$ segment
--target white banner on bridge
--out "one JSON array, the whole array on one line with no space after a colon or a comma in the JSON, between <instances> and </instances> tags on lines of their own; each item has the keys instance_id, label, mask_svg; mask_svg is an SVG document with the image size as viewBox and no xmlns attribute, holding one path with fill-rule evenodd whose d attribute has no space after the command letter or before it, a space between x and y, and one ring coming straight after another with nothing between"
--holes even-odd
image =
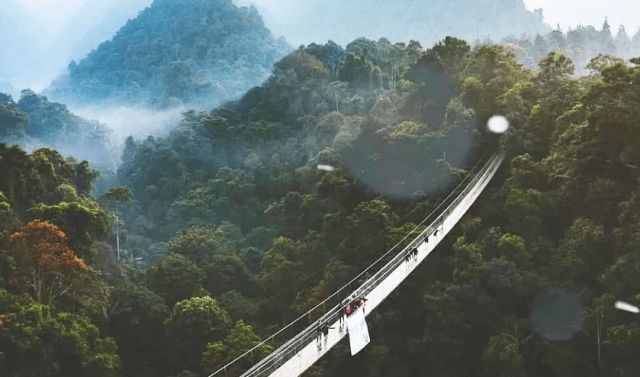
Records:
<instances>
[{"instance_id":1,"label":"white banner on bridge","mask_svg":"<svg viewBox=\"0 0 640 377\"><path fill-rule=\"evenodd\" d=\"M364 313L362 306L356 310L347 320L347 326L349 337L351 352L352 356L356 354L364 348L370 341L369 335Z\"/></svg>"}]
</instances>

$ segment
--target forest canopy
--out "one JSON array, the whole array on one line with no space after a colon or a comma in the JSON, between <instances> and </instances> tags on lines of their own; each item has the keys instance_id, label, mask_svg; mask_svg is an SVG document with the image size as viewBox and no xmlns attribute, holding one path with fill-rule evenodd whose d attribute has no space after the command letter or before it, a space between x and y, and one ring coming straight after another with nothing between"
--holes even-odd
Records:
<instances>
[{"instance_id":1,"label":"forest canopy","mask_svg":"<svg viewBox=\"0 0 640 377\"><path fill-rule=\"evenodd\" d=\"M122 199L115 212L90 196L97 176L87 163L64 159L57 151L45 148L30 153L0 143L0 204L0 332L1 368L12 372L24 365L38 366L22 372L27 376L106 375L133 373L146 377L206 376L326 299L412 231L451 191L480 158L497 150L497 137L484 128L488 117L501 113L510 120L510 131L501 138L508 159L473 207L416 272L368 318L373 343L354 359L345 344L338 345L327 358L309 370L308 375L480 376L513 375L578 376L635 375L639 369L636 319L612 307L617 299L639 305L638 203L640 57L626 60L603 54L591 60L589 77L575 77L576 63L560 50L541 56L535 71L519 63L514 53L499 45L477 45L450 37L425 50L416 40L407 44L357 39L344 49L336 44L302 46L277 62L269 79L237 100L208 112L190 111L167 137L127 138L117 180ZM536 330L535 301L552 288L567 291L581 311L582 324L562 343ZM44 273L35 286L24 282L41 248L52 248L64 262L46 264L57 280ZM229 371L237 375L295 335L286 331ZM25 119L15 105L6 115L15 129L24 128ZM37 294L40 286L59 296ZM333 171L318 170L318 164L333 166ZM115 245L123 250L116 260ZM15 262L28 257L32 264Z\"/></svg>"}]
</instances>

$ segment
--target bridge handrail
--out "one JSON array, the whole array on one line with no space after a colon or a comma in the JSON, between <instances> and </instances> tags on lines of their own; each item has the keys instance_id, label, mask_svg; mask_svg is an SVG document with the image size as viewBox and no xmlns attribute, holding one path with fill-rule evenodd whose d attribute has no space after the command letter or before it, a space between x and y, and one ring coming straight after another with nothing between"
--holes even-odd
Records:
<instances>
[{"instance_id":1,"label":"bridge handrail","mask_svg":"<svg viewBox=\"0 0 640 377\"><path fill-rule=\"evenodd\" d=\"M366 281L350 295L364 296L370 292L383 280L402 264L406 255L414 248L422 244L427 237L432 235L438 227L464 199L470 191L476 187L479 181L484 181L487 173L503 152L497 152L487 161L458 195L433 222L412 241L398 253L377 272ZM319 319L281 346L273 353L267 356L242 375L242 377L250 377L257 376L270 369L276 369L308 344L317 338L317 326L321 323L332 323L339 318L338 311L340 307L340 302Z\"/></svg>"}]
</instances>

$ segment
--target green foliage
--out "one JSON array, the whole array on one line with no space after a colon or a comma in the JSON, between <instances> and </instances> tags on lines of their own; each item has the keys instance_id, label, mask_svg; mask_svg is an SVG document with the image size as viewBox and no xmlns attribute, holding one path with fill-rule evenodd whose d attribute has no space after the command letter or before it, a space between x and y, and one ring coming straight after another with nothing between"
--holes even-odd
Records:
<instances>
[{"instance_id":1,"label":"green foliage","mask_svg":"<svg viewBox=\"0 0 640 377\"><path fill-rule=\"evenodd\" d=\"M574 282L579 282L585 279L591 279L595 276L600 275L604 267L608 264L611 254L607 252L604 236L604 231L603 227L588 219L581 218L577 218L568 230L564 239L557 250L557 258L554 263L558 271L558 275L563 279Z\"/></svg>"},{"instance_id":2,"label":"green foliage","mask_svg":"<svg viewBox=\"0 0 640 377\"><path fill-rule=\"evenodd\" d=\"M29 116L24 112L17 109L14 105L9 104L5 105L0 103L0 133L5 141L8 137L24 137L29 130L30 122Z\"/></svg>"},{"instance_id":3,"label":"green foliage","mask_svg":"<svg viewBox=\"0 0 640 377\"><path fill-rule=\"evenodd\" d=\"M124 368L128 369L137 367L155 357L159 353L164 351L165 342L163 340L163 322L169 315L169 310L161 297L144 287L129 283L125 283L116 288L110 297L109 312L109 334L115 338L118 344ZM161 371L163 363L156 366Z\"/></svg>"},{"instance_id":4,"label":"green foliage","mask_svg":"<svg viewBox=\"0 0 640 377\"><path fill-rule=\"evenodd\" d=\"M492 375L501 376L507 376L522 375L524 370L524 359L519 349L517 339L508 334L501 334L491 337L484 351L483 358L483 363L487 372Z\"/></svg>"},{"instance_id":5,"label":"green foliage","mask_svg":"<svg viewBox=\"0 0 640 377\"><path fill-rule=\"evenodd\" d=\"M165 321L165 325L171 334L178 335L183 338L214 329L213 336L216 337L226 332L225 324L228 324L229 320L228 315L224 309L220 308L216 300L210 297L193 297L174 304L172 315Z\"/></svg>"},{"instance_id":6,"label":"green foliage","mask_svg":"<svg viewBox=\"0 0 640 377\"><path fill-rule=\"evenodd\" d=\"M283 237L279 237L273 240L272 246L268 251L264 253L261 263L261 273L258 278L266 292L273 294L294 283L299 272L295 267L304 246L302 243Z\"/></svg>"},{"instance_id":7,"label":"green foliage","mask_svg":"<svg viewBox=\"0 0 640 377\"><path fill-rule=\"evenodd\" d=\"M234 328L230 330L229 334L223 342L211 342L207 344L207 348L202 355L202 363L205 373L212 373L217 370L260 343L260 337L254 333L251 325L245 325L243 321L239 319L236 323ZM251 356L242 362L232 365L226 373L236 375L239 371L243 371L248 369L256 362L271 353L273 349L270 345L262 344L252 351Z\"/></svg>"},{"instance_id":8,"label":"green foliage","mask_svg":"<svg viewBox=\"0 0 640 377\"><path fill-rule=\"evenodd\" d=\"M237 320L242 319L246 322L250 323L258 321L258 304L253 300L244 296L236 291L229 291L222 295L219 300L220 306L224 308L231 318L233 320Z\"/></svg>"},{"instance_id":9,"label":"green foliage","mask_svg":"<svg viewBox=\"0 0 640 377\"><path fill-rule=\"evenodd\" d=\"M264 25L261 17L255 8L240 8L227 2L193 1L186 6L167 2L154 3L120 29L112 39L102 44L79 63L71 62L67 73L57 78L48 92L51 96L61 99L66 103L84 104L88 103L131 104L161 108L181 103L202 104L209 106L226 101L242 94L265 80L277 59L292 49L282 40L276 40ZM193 18L194 13L202 16Z\"/></svg>"},{"instance_id":10,"label":"green foliage","mask_svg":"<svg viewBox=\"0 0 640 377\"><path fill-rule=\"evenodd\" d=\"M301 48L278 63L272 78L237 101L208 113L186 112L181 123L168 137L127 142L118 184L131 188L132 204L121 212L128 224L123 234L131 249L149 250L169 240L171 255L153 264L146 274L147 288L124 283L111 294L107 332L116 338L125 367L143 367L144 362L177 346L179 350L145 369L148 376L212 372L260 340L248 323L268 335L328 297L396 243L403 247L424 229L415 225L434 209L481 156L496 150L496 136L485 132L486 118L497 113L506 115L512 128L501 138L509 157L469 213L396 294L369 318L380 331L378 343L366 353L371 365L361 373L376 375L597 375L596 346L587 338L600 333L602 374L635 374L636 325L612 306L617 299L639 303L640 193L635 166L640 166L637 68L604 55L592 60L590 77L573 77L580 63L561 49L573 45L575 36L556 33L521 48L540 55L535 73L518 63L518 47L481 46L471 49L465 42L450 37L421 54L421 46L357 39L344 50L332 43ZM50 149L29 154L0 145L0 192L0 221L17 230L29 209L53 218L86 248L98 237L103 212L86 197L92 181L90 168L68 163ZM563 345L541 340L528 325L531 303L543 287L561 286L579 296L585 311L584 331ZM95 301L61 302L60 307L97 317L109 290L94 276L84 295L94 292ZM333 356L309 372L317 375L352 372L340 345ZM177 95L188 95L193 65L176 57L172 62ZM333 166L330 172L317 169L317 164ZM13 262L2 258L2 268ZM1 284L10 285L8 273ZM173 305L171 317L165 304Z\"/></svg>"},{"instance_id":11,"label":"green foliage","mask_svg":"<svg viewBox=\"0 0 640 377\"><path fill-rule=\"evenodd\" d=\"M230 319L226 311L220 307L215 299L206 296L204 297L193 297L175 304L170 317L164 321L165 327L173 346L183 346L179 351L170 355L170 370L181 370L186 368L190 370L197 370L201 364L202 352L208 342L224 339L225 335L230 327Z\"/></svg>"},{"instance_id":12,"label":"green foliage","mask_svg":"<svg viewBox=\"0 0 640 377\"><path fill-rule=\"evenodd\" d=\"M251 284L248 277L248 272L237 248L244 241L238 237L242 236L238 229L229 223L224 223L216 228L209 226L195 226L188 229L174 238L170 243L171 252L183 255L204 270L206 274L204 285L205 289L215 295L221 294L235 288L242 292L251 291Z\"/></svg>"},{"instance_id":13,"label":"green foliage","mask_svg":"<svg viewBox=\"0 0 640 377\"><path fill-rule=\"evenodd\" d=\"M46 97L37 95L32 90L23 90L20 101L16 104L9 100L0 106L0 140L9 143L17 143L23 146L56 145L63 146L65 150L70 151L80 159L87 158L104 173L114 168L118 158L115 154L115 146L110 135L112 131L96 121L91 121L72 114L62 103L49 102ZM91 190L90 188L85 194L84 187L80 182L72 181L83 194L88 195ZM72 161L66 161L73 165Z\"/></svg>"},{"instance_id":14,"label":"green foliage","mask_svg":"<svg viewBox=\"0 0 640 377\"><path fill-rule=\"evenodd\" d=\"M87 199L76 202L65 202L63 201L53 205L47 205L43 203L39 203L29 210L32 214L44 220L49 220L58 225L68 236L70 241L69 243L72 249L76 250L81 258L91 260L92 256L79 253L82 251L87 252L80 246L90 244L91 242L103 239L108 230L109 219L107 213L91 199Z\"/></svg>"},{"instance_id":15,"label":"green foliage","mask_svg":"<svg viewBox=\"0 0 640 377\"><path fill-rule=\"evenodd\" d=\"M60 376L75 375L114 376L119 370L119 359L115 342L110 338L101 338L98 328L86 318L63 312L55 312L48 306L37 303L26 296L17 296L0 289L0 311L3 315L0 342L4 355L2 370L13 375L38 376Z\"/></svg>"},{"instance_id":16,"label":"green foliage","mask_svg":"<svg viewBox=\"0 0 640 377\"><path fill-rule=\"evenodd\" d=\"M531 255L527 252L525 243L523 239L516 235L505 233L502 236L498 244L498 254L516 262L520 267L530 267L530 263Z\"/></svg>"},{"instance_id":17,"label":"green foliage","mask_svg":"<svg viewBox=\"0 0 640 377\"><path fill-rule=\"evenodd\" d=\"M191 297L200 289L205 276L204 271L188 259L180 254L170 254L170 255L153 263L145 272L146 279L148 287L165 299L166 303L171 306L177 302Z\"/></svg>"},{"instance_id":18,"label":"green foliage","mask_svg":"<svg viewBox=\"0 0 640 377\"><path fill-rule=\"evenodd\" d=\"M88 197L97 173L89 169L86 161L78 165L68 162L55 150L48 148L41 148L29 155L16 146L9 148L4 144L0 144L0 174L7 179L0 180L0 190L4 198L0 204L3 214L3 231L18 231L18 222L25 223L37 217L43 220L49 220L67 234L71 249L83 259L91 264L94 256L91 251L91 243L104 240L108 229L109 220L106 212L96 204L94 200Z\"/></svg>"},{"instance_id":19,"label":"green foliage","mask_svg":"<svg viewBox=\"0 0 640 377\"><path fill-rule=\"evenodd\" d=\"M220 244L215 232L215 228L211 226L195 226L188 229L182 234L177 235L170 243L170 248L171 252L180 254L187 257L194 262L199 263L207 258L207 256L215 253L220 248Z\"/></svg>"},{"instance_id":20,"label":"green foliage","mask_svg":"<svg viewBox=\"0 0 640 377\"><path fill-rule=\"evenodd\" d=\"M392 140L403 138L409 138L423 136L428 129L426 126L412 121L406 121L396 126L390 136Z\"/></svg>"},{"instance_id":21,"label":"green foliage","mask_svg":"<svg viewBox=\"0 0 640 377\"><path fill-rule=\"evenodd\" d=\"M105 205L110 207L128 203L132 200L131 199L132 193L130 188L125 186L116 186L118 187L113 187L100 195L98 199L99 202Z\"/></svg>"}]
</instances>

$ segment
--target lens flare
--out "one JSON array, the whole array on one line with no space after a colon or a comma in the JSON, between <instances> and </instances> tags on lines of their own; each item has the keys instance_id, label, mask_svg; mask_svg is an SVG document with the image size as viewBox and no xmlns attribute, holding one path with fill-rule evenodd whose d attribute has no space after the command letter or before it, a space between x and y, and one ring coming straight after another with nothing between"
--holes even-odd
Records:
<instances>
[{"instance_id":1,"label":"lens flare","mask_svg":"<svg viewBox=\"0 0 640 377\"><path fill-rule=\"evenodd\" d=\"M640 312L639 308L635 306L622 301L617 301L614 305L616 309L617 309L633 313L638 313Z\"/></svg>"},{"instance_id":2,"label":"lens flare","mask_svg":"<svg viewBox=\"0 0 640 377\"><path fill-rule=\"evenodd\" d=\"M331 172L335 170L334 167L327 165L319 165L317 166L318 170L321 170Z\"/></svg>"},{"instance_id":3,"label":"lens flare","mask_svg":"<svg viewBox=\"0 0 640 377\"><path fill-rule=\"evenodd\" d=\"M494 115L488 120L487 125L488 128L491 132L499 134L505 133L509 127L509 123L506 117L499 115Z\"/></svg>"}]
</instances>

